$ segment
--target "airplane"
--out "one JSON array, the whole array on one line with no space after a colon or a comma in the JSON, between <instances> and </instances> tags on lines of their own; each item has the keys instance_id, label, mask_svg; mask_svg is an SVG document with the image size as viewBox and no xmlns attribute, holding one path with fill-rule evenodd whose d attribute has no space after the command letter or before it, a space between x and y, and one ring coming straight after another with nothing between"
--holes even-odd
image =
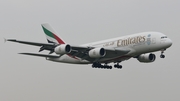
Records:
<instances>
[{"instance_id":1,"label":"airplane","mask_svg":"<svg viewBox=\"0 0 180 101\"><path fill-rule=\"evenodd\" d=\"M165 58L164 51L172 45L172 40L168 38L165 34L158 32L145 32L119 37L101 41L79 45L71 45L66 43L63 39L59 37L52 27L47 23L43 23L45 24L41 24L43 30L45 35L46 35L47 41L49 43L43 43L24 41L13 39L6 39L6 41L8 41L20 43L30 45L39 46L40 48L39 52L45 50L49 51L49 54L29 53L19 53L19 54L35 56L44 57L46 58L46 60L57 62L76 64L92 64L92 68L112 69L111 65L108 64L113 63L114 63L114 68L122 69L122 65L118 64L120 63L131 58L136 58L139 62L146 63L150 63L155 61L156 57L157 56L151 52L161 51L161 55L160 56L161 58Z\"/></svg>"}]
</instances>

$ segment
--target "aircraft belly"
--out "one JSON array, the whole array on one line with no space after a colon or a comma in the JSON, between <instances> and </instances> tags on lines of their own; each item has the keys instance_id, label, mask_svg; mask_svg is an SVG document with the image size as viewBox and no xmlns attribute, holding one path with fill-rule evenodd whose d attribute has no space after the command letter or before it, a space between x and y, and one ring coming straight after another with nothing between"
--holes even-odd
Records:
<instances>
[{"instance_id":1,"label":"aircraft belly","mask_svg":"<svg viewBox=\"0 0 180 101\"><path fill-rule=\"evenodd\" d=\"M75 64L87 64L91 62L84 60L83 60L79 58L72 56L68 55L64 55L59 58L50 58L46 59L48 60L56 62L68 63Z\"/></svg>"},{"instance_id":2,"label":"aircraft belly","mask_svg":"<svg viewBox=\"0 0 180 101\"><path fill-rule=\"evenodd\" d=\"M120 57L108 58L103 58L99 60L99 62L104 63L117 62L119 62L127 60L131 58L133 56L118 56Z\"/></svg>"}]
</instances>

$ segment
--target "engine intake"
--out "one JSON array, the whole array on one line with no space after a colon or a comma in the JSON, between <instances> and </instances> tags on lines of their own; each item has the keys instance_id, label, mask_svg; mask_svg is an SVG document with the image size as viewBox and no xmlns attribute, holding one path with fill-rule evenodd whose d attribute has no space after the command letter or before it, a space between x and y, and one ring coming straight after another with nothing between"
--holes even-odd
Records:
<instances>
[{"instance_id":1,"label":"engine intake","mask_svg":"<svg viewBox=\"0 0 180 101\"><path fill-rule=\"evenodd\" d=\"M154 62L156 58L155 54L149 53L145 54L141 54L137 59L139 60L139 62L149 63L150 62Z\"/></svg>"},{"instance_id":2,"label":"engine intake","mask_svg":"<svg viewBox=\"0 0 180 101\"><path fill-rule=\"evenodd\" d=\"M89 51L89 56L92 58L97 58L104 57L106 54L106 52L104 48L96 48Z\"/></svg>"},{"instance_id":3,"label":"engine intake","mask_svg":"<svg viewBox=\"0 0 180 101\"><path fill-rule=\"evenodd\" d=\"M55 46L54 52L57 54L66 54L71 52L71 46L68 44L62 44L60 45L56 47Z\"/></svg>"}]
</instances>

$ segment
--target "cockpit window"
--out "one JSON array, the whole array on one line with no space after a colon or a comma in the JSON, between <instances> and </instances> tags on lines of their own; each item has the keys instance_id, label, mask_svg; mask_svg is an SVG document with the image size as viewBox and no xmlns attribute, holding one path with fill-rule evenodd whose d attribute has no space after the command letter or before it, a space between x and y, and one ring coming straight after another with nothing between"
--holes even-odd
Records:
<instances>
[{"instance_id":1,"label":"cockpit window","mask_svg":"<svg viewBox=\"0 0 180 101\"><path fill-rule=\"evenodd\" d=\"M161 39L167 38L167 36L162 36Z\"/></svg>"}]
</instances>

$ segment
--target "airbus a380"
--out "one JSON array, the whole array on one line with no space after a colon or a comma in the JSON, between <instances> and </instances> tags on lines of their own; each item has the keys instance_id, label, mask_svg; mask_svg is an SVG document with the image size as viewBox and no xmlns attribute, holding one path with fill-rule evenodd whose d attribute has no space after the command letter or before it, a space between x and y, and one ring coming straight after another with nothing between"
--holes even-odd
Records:
<instances>
[{"instance_id":1,"label":"airbus a380","mask_svg":"<svg viewBox=\"0 0 180 101\"><path fill-rule=\"evenodd\" d=\"M90 43L82 45L77 45L79 46L67 44L63 39L57 36L57 34L50 25L46 23L47 24L42 24L42 27L47 39L48 43L42 43L23 41L18 40L14 39L7 39L6 41L18 42L19 43L37 46L41 47L40 48L39 52L44 51L42 50L47 50L51 53L47 54L27 53L20 53L20 54L44 57L48 60L58 62L68 63L75 64L92 64L92 68L97 68L112 69L112 66L108 65L110 63L114 63L114 67L117 68L121 69L123 67L119 63L125 60L127 60L131 58L135 58L140 62L149 63L155 61L156 57L152 52L161 51L161 55L160 56L161 58L165 58L164 51L172 45L172 41L167 36L162 33L158 32L145 32L126 36L120 37L115 38L97 42ZM56 54L51 54L54 53Z\"/></svg>"}]
</instances>

